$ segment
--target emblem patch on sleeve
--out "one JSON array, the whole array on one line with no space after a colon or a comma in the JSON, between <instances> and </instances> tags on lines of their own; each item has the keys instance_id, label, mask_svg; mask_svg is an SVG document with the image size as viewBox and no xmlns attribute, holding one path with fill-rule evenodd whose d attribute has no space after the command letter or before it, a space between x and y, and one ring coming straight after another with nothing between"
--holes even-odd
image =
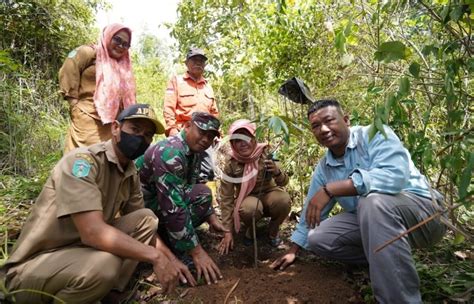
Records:
<instances>
[{"instance_id":1,"label":"emblem patch on sleeve","mask_svg":"<svg viewBox=\"0 0 474 304\"><path fill-rule=\"evenodd\" d=\"M79 159L75 161L72 168L72 175L73 175L79 178L86 177L90 173L91 165L90 163L83 159Z\"/></svg>"},{"instance_id":2,"label":"emblem patch on sleeve","mask_svg":"<svg viewBox=\"0 0 474 304\"><path fill-rule=\"evenodd\" d=\"M69 53L67 57L69 58L73 58L75 57L77 53L77 49L75 49L73 50Z\"/></svg>"}]
</instances>

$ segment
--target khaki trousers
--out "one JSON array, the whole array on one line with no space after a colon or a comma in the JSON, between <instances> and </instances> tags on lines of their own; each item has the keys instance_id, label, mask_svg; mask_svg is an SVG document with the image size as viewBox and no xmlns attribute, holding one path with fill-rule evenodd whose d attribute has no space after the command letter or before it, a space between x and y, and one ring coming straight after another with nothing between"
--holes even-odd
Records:
<instances>
[{"instance_id":1,"label":"khaki trousers","mask_svg":"<svg viewBox=\"0 0 474 304\"><path fill-rule=\"evenodd\" d=\"M263 217L271 217L270 230L278 229L281 223L285 220L289 213L291 208L291 199L288 193L279 188L275 188L274 190L260 195L260 200L255 196L250 195L244 199L239 210L240 218L246 227L252 227L252 217L255 211L255 221L257 222ZM277 231L268 231L271 233L275 233Z\"/></svg>"},{"instance_id":2,"label":"khaki trousers","mask_svg":"<svg viewBox=\"0 0 474 304\"><path fill-rule=\"evenodd\" d=\"M70 106L70 113L71 123L66 134L64 153L66 153L78 147L86 147L100 142L109 140L112 136L111 131L111 124L104 125L98 117L94 118L95 116L88 113L80 107L81 102L79 102Z\"/></svg>"},{"instance_id":3,"label":"khaki trousers","mask_svg":"<svg viewBox=\"0 0 474 304\"><path fill-rule=\"evenodd\" d=\"M7 274L7 288L11 291L23 289L37 290L54 296L67 303L94 303L101 300L112 288L123 291L131 277L138 262L127 259L123 259L110 253L87 247L70 247L51 252L43 253L21 264L10 269ZM150 209L140 209L115 220L113 226L142 243L149 244L157 230L158 220ZM49 303L54 301L50 296L33 292L23 291L15 294L16 303Z\"/></svg>"}]
</instances>

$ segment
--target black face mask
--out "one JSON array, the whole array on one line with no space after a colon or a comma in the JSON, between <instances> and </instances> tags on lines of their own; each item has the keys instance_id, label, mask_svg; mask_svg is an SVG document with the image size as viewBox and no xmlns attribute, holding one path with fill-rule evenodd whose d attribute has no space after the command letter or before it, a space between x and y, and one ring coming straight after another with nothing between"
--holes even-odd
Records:
<instances>
[{"instance_id":1,"label":"black face mask","mask_svg":"<svg viewBox=\"0 0 474 304\"><path fill-rule=\"evenodd\" d=\"M130 160L133 160L144 154L149 145L146 141L144 136L133 135L122 131L120 133L120 142L117 143L117 145L122 154Z\"/></svg>"}]
</instances>

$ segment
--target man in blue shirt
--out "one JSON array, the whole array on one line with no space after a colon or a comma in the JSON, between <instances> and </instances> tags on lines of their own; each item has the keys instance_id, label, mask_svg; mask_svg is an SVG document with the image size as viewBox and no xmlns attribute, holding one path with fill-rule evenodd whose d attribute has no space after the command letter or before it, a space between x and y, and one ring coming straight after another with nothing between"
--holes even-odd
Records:
<instances>
[{"instance_id":1,"label":"man in blue shirt","mask_svg":"<svg viewBox=\"0 0 474 304\"><path fill-rule=\"evenodd\" d=\"M292 245L288 252L273 263L272 268L282 270L295 261L297 251L302 248L310 250L320 255L349 263L368 263L373 292L378 303L421 303L421 296L419 290L419 280L411 253L412 246L416 248L430 246L442 238L447 228L436 218L380 251L374 252L376 248L427 218L437 211L443 197L433 189L433 200L427 180L414 165L409 154L393 131L384 125L385 134L378 133L369 141L370 126L358 126L350 127L349 117L344 114L339 103L334 100L321 100L314 103L308 111L312 132L320 144L328 148L326 155L319 162L313 174L303 210L301 219L291 237ZM345 211L335 216L328 218L329 213L337 201Z\"/></svg>"}]
</instances>

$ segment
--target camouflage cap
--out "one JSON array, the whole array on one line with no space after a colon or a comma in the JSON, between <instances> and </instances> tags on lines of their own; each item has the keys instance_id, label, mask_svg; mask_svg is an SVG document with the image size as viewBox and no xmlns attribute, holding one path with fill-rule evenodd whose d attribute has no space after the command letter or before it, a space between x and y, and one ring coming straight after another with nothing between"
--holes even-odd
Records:
<instances>
[{"instance_id":1,"label":"camouflage cap","mask_svg":"<svg viewBox=\"0 0 474 304\"><path fill-rule=\"evenodd\" d=\"M125 120L141 118L146 119L150 121L154 124L156 128L155 133L160 134L164 133L165 129L163 125L156 117L154 110L147 104L134 104L124 109L117 117L117 121L122 122Z\"/></svg>"},{"instance_id":2,"label":"camouflage cap","mask_svg":"<svg viewBox=\"0 0 474 304\"><path fill-rule=\"evenodd\" d=\"M195 123L200 129L207 131L215 131L220 136L219 128L220 126L220 122L217 118L210 114L205 112L193 112L191 121Z\"/></svg>"}]
</instances>

